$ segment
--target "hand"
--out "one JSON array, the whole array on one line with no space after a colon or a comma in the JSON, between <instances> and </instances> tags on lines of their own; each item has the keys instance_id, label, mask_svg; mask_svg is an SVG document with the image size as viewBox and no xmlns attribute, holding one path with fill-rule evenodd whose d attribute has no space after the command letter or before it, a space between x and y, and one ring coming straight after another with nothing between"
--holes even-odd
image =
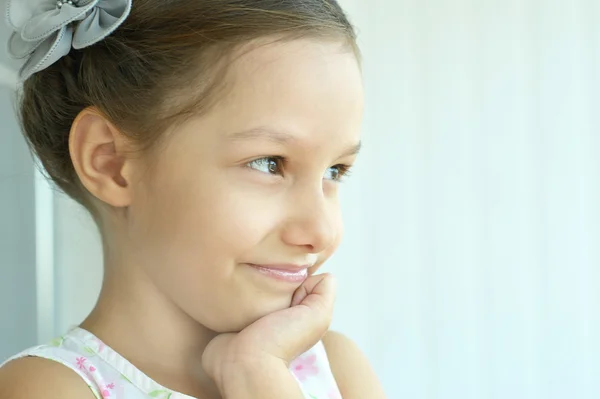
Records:
<instances>
[{"instance_id":1,"label":"hand","mask_svg":"<svg viewBox=\"0 0 600 399\"><path fill-rule=\"evenodd\" d=\"M270 314L258 320L238 333L221 334L212 340L204 351L203 358L203 366L205 370L215 381L220 388L224 383L225 377L232 368L248 366L259 367L263 364L272 365L276 362L287 367L292 360L312 347L324 336L330 326L335 298L335 281L332 275L326 274L310 276L294 293L290 307Z\"/></svg>"}]
</instances>

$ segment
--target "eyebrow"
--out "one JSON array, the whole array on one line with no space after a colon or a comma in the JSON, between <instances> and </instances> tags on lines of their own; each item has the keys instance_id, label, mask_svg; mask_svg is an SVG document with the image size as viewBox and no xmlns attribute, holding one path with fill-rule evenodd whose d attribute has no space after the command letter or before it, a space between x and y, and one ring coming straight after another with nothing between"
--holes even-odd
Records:
<instances>
[{"instance_id":1,"label":"eyebrow","mask_svg":"<svg viewBox=\"0 0 600 399\"><path fill-rule=\"evenodd\" d=\"M286 144L299 140L295 136L286 132L274 129L270 127L262 126L254 128L229 134L227 137L228 141L242 141L258 139L264 139L279 144ZM340 157L352 156L358 154L362 146L361 142L350 146L345 150L342 153Z\"/></svg>"},{"instance_id":2,"label":"eyebrow","mask_svg":"<svg viewBox=\"0 0 600 399\"><path fill-rule=\"evenodd\" d=\"M267 127L257 127L248 130L232 133L227 136L229 141L243 141L255 139L264 139L275 142L281 144L288 143L292 141L296 141L296 138L292 135L288 133L271 128Z\"/></svg>"}]
</instances>

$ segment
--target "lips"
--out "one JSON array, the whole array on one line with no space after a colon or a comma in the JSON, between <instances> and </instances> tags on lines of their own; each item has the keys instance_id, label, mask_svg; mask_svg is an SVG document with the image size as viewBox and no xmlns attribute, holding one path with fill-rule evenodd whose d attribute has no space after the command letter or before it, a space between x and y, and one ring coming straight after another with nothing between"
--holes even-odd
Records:
<instances>
[{"instance_id":1,"label":"lips","mask_svg":"<svg viewBox=\"0 0 600 399\"><path fill-rule=\"evenodd\" d=\"M262 274L280 281L295 283L302 282L308 277L308 269L310 265L301 266L285 264L271 265L247 264L257 271Z\"/></svg>"}]
</instances>

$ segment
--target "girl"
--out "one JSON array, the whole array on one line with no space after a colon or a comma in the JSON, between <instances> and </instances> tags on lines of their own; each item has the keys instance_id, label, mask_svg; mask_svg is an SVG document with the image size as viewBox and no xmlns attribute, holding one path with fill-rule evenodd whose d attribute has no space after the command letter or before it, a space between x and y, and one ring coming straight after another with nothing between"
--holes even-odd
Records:
<instances>
[{"instance_id":1,"label":"girl","mask_svg":"<svg viewBox=\"0 0 600 399\"><path fill-rule=\"evenodd\" d=\"M359 151L363 96L355 32L335 0L134 0L9 0L7 14L13 33L9 41L9 52L23 59L20 116L26 138L55 184L89 210L100 228L104 251L105 273L101 295L93 311L82 324L50 344L32 348L10 359L0 370L0 395L3 399L168 398L286 399L383 398L382 390L366 360L353 343L339 334L328 332L333 307L334 282L331 276L314 274L338 246L342 233L337 190Z\"/></svg>"}]
</instances>

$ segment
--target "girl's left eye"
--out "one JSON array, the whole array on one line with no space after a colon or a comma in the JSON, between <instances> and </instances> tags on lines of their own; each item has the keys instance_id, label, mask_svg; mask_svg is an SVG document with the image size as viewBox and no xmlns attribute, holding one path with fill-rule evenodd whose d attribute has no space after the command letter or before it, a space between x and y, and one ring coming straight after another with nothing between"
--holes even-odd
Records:
<instances>
[{"instance_id":1,"label":"girl's left eye","mask_svg":"<svg viewBox=\"0 0 600 399\"><path fill-rule=\"evenodd\" d=\"M336 165L329 168L327 170L324 177L325 179L334 181L335 182L339 182L343 181L343 178L349 176L351 167L349 165L345 165L339 164L341 165Z\"/></svg>"},{"instance_id":2,"label":"girl's left eye","mask_svg":"<svg viewBox=\"0 0 600 399\"><path fill-rule=\"evenodd\" d=\"M268 174L275 175L279 175L283 176L283 167L284 159L281 157L272 156L270 157L266 157L254 160L248 163L247 166L261 172Z\"/></svg>"}]
</instances>

